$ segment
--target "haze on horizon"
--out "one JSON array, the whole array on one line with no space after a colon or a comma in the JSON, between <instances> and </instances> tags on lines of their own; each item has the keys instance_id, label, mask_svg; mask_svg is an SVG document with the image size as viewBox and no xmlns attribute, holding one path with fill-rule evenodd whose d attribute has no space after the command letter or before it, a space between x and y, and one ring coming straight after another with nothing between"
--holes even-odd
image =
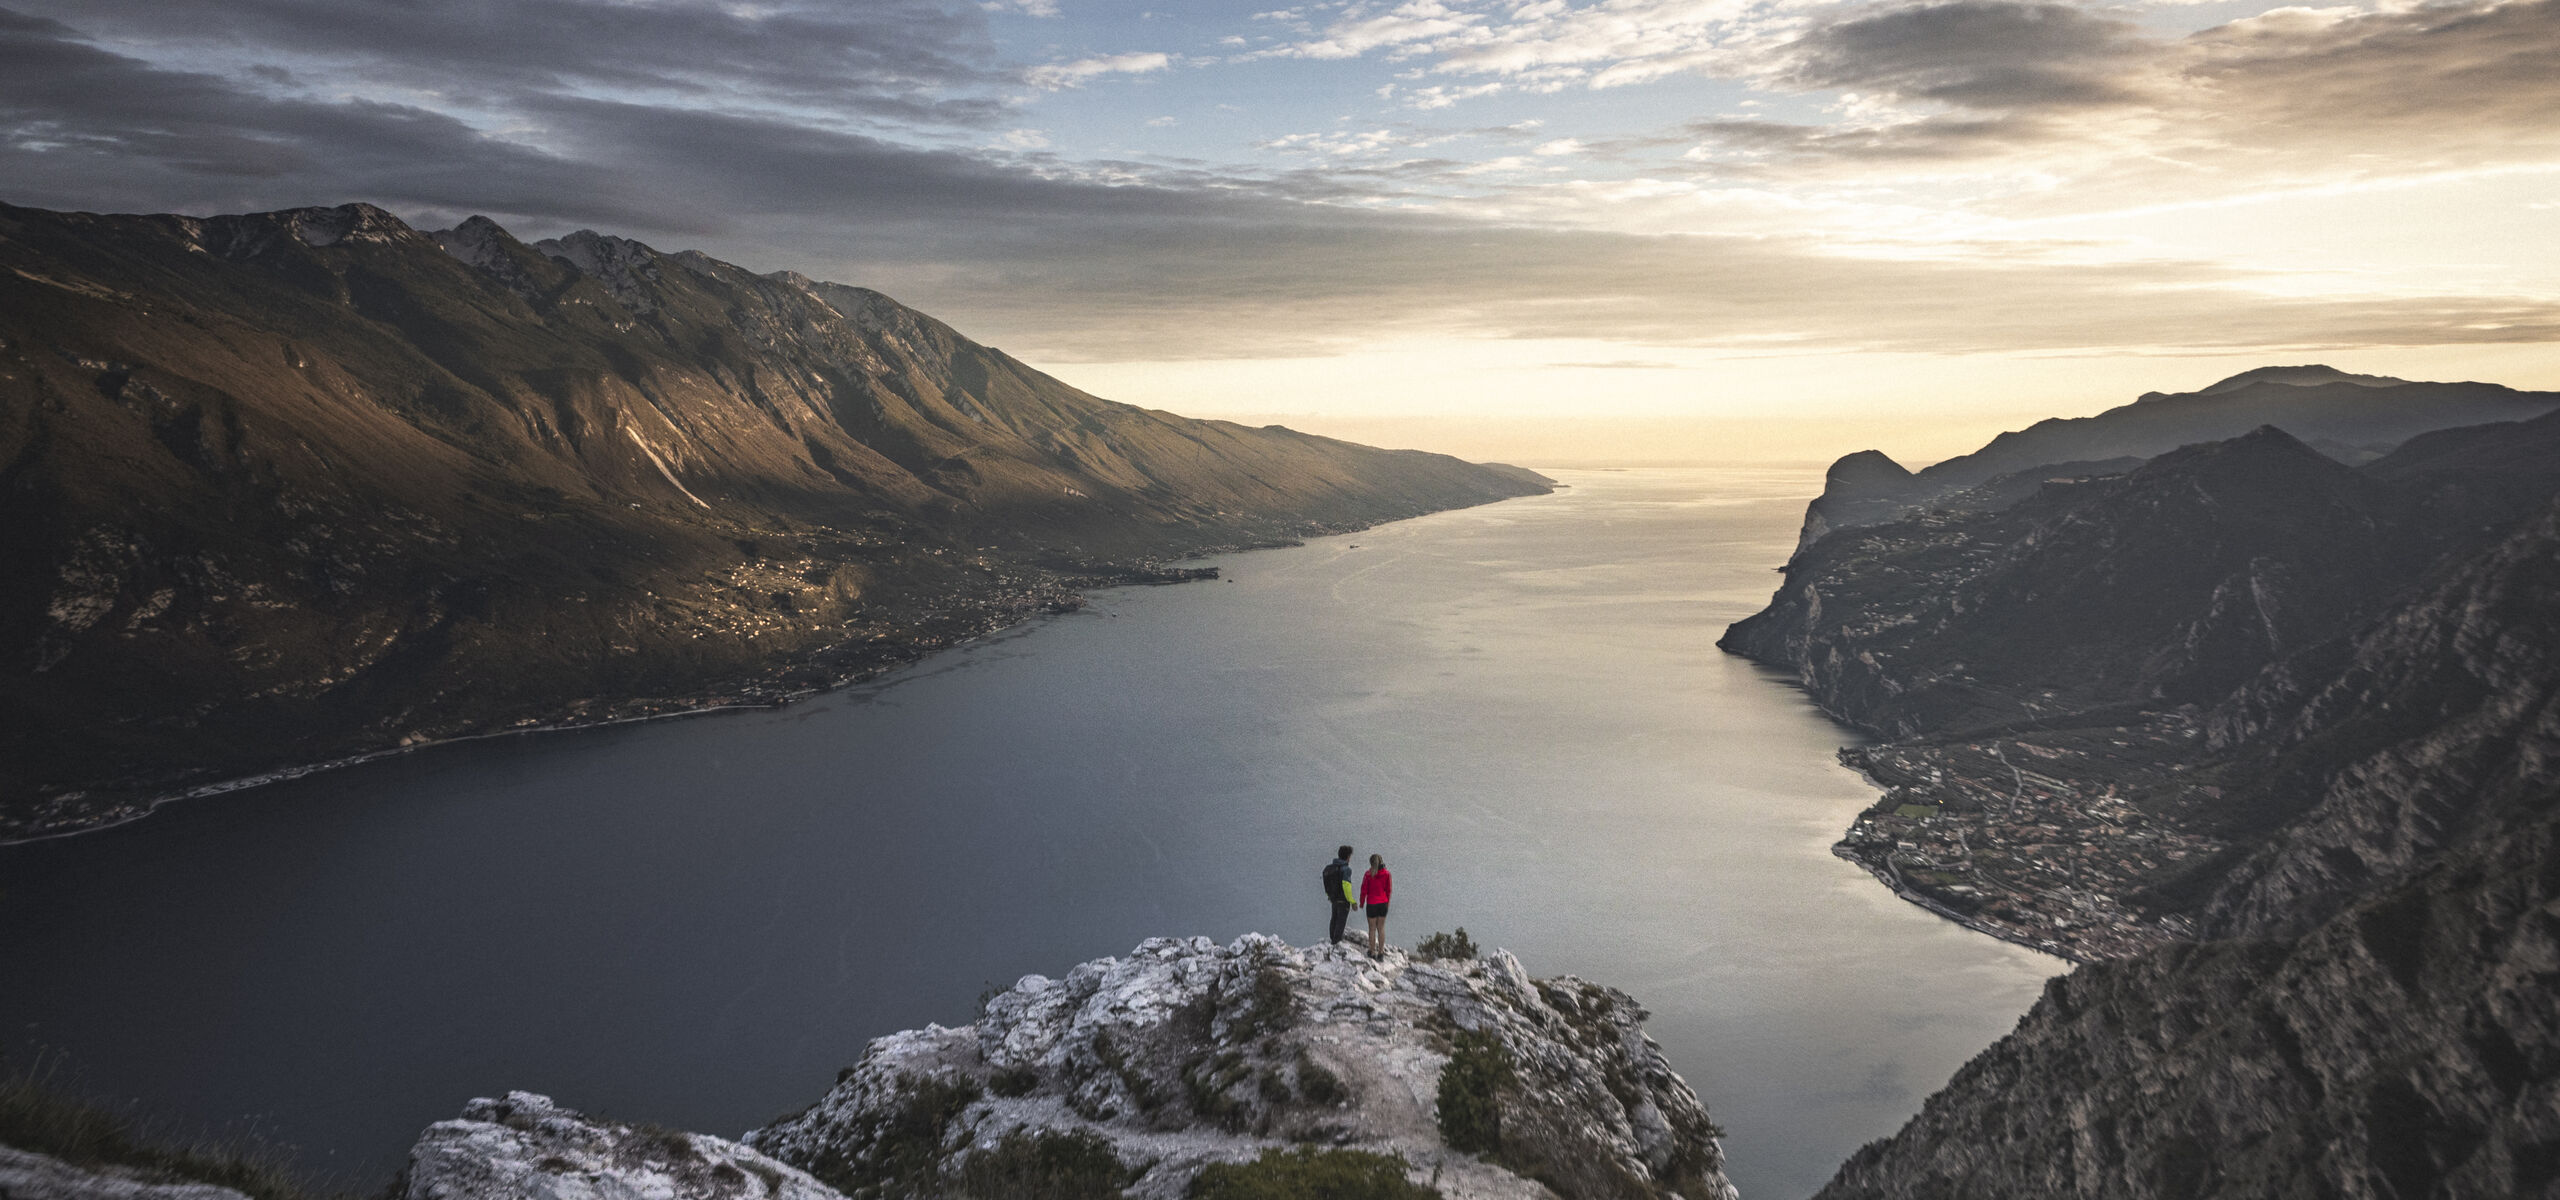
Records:
<instances>
[{"instance_id":1,"label":"haze on horizon","mask_svg":"<svg viewBox=\"0 0 2560 1200\"><path fill-rule=\"evenodd\" d=\"M2560 0L2278 7L2232 2L2104 4L1986 0L1469 0L1144 6L1079 0L558 0L323 3L319 0L0 0L0 201L46 208L211 213L369 200L429 229L485 213L527 239L584 227L882 290L1100 396L1184 412L1525 462L1823 457L1870 445L1924 463L2040 417L2083 413L2272 363L2322 361L2354 372L2560 386Z\"/></svg>"}]
</instances>

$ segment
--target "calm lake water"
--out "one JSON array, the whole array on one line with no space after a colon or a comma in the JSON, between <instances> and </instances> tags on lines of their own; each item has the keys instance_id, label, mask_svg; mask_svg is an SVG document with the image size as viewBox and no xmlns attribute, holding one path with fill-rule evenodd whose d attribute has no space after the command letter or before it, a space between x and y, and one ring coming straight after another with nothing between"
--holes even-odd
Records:
<instances>
[{"instance_id":1,"label":"calm lake water","mask_svg":"<svg viewBox=\"0 0 2560 1200\"><path fill-rule=\"evenodd\" d=\"M193 1121L262 1131L369 1191L389 1176L418 1130L477 1096L522 1088L617 1117L733 1134L815 1100L871 1036L928 1022L966 1022L982 989L1170 935L1278 932L1304 944L1324 933L1315 875L1338 841L1383 853L1398 877L1393 940L1456 927L1518 953L1534 975L1574 973L1632 991L1654 1014L1649 1028L1726 1129L1733 1179L1753 1200L1809 1194L1856 1145L1894 1130L1957 1065L2010 1028L2060 962L1957 929L1903 903L1826 849L1871 795L1832 755L1847 738L1779 678L1712 648L1724 625L1765 602L1819 469L1556 472L1571 490L1218 561L1229 581L1100 593L1089 610L1027 625L869 685L785 710L474 743L186 805L104 834L0 849L0 1034L65 1055L81 1085Z\"/></svg>"}]
</instances>

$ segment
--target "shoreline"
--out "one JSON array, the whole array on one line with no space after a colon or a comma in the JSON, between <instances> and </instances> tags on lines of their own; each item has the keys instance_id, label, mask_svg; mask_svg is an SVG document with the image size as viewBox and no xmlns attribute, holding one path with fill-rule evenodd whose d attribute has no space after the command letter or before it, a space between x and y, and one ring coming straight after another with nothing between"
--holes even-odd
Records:
<instances>
[{"instance_id":1,"label":"shoreline","mask_svg":"<svg viewBox=\"0 0 2560 1200\"><path fill-rule=\"evenodd\" d=\"M1961 927L2007 943L2048 955L2077 966L2102 960L2072 954L2058 943L2029 941L2024 932L1984 923L1958 912L1906 883L1889 861L1879 864L1857 854L1851 840L1845 837L1829 846L1831 854L1865 870L1898 897ZM1864 783L1876 791L1880 800L1893 789L1862 767L1844 762Z\"/></svg>"},{"instance_id":2,"label":"shoreline","mask_svg":"<svg viewBox=\"0 0 2560 1200\"><path fill-rule=\"evenodd\" d=\"M586 720L570 718L401 743L332 759L292 764L246 775L162 792L130 802L139 809L29 836L0 836L0 849L103 832L147 819L169 804L230 794L429 750L508 737L585 731L662 721L781 709L804 701L873 683L884 676L1047 617L1064 616L1085 606L1086 594L1077 592L1075 608L1059 611L1047 606L1032 606L966 637L930 646L903 646L901 654L832 683L775 694L741 690L732 698L667 711L608 716ZM1135 578L1108 587L1162 586L1216 579L1214 568L1207 574L1158 579ZM798 662L813 661L833 646L799 655ZM1194 557L1238 552L1237 548L1218 548Z\"/></svg>"},{"instance_id":3,"label":"shoreline","mask_svg":"<svg viewBox=\"0 0 2560 1200\"><path fill-rule=\"evenodd\" d=\"M1073 604L1065 609L1049 603L1000 612L1000 618L966 636L929 645L903 645L881 660L828 684L776 693L744 686L726 698L667 711L605 716L595 719L557 718L539 723L405 742L318 761L296 763L214 781L187 785L114 804L97 817L27 835L0 834L0 849L95 834L143 821L168 804L226 795L438 748L522 735L573 732L738 712L769 711L875 682L886 675L918 665L938 655L1023 627L1038 618L1064 616L1087 607L1090 592L1213 581L1220 578L1218 569L1176 566L1223 555L1302 547L1308 539L1353 535L1384 525L1457 509L1445 509L1347 526L1313 523L1285 537L1205 546L1174 557L1138 561L1116 568L1125 577L1113 579L1095 575L1062 576L1059 581L1070 586ZM773 665L785 668L810 664L851 642L805 650Z\"/></svg>"}]
</instances>

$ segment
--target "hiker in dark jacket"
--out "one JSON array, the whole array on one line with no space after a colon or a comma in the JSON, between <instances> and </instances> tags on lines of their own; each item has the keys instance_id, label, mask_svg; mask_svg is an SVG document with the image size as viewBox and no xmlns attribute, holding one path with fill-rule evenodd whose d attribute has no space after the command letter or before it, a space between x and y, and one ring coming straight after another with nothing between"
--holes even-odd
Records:
<instances>
[{"instance_id":1,"label":"hiker in dark jacket","mask_svg":"<svg viewBox=\"0 0 2560 1200\"><path fill-rule=\"evenodd\" d=\"M1331 943L1338 944L1344 939L1347 919L1354 905L1353 880L1351 874L1351 859L1355 848L1345 844L1339 848L1337 858L1325 867L1322 874L1323 889L1331 908L1329 935Z\"/></svg>"}]
</instances>

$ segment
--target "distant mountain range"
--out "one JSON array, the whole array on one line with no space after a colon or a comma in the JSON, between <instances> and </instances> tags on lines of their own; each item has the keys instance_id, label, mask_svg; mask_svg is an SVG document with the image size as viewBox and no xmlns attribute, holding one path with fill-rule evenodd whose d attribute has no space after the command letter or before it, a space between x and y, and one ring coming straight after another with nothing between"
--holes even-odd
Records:
<instances>
[{"instance_id":1,"label":"distant mountain range","mask_svg":"<svg viewBox=\"0 0 2560 1200\"><path fill-rule=\"evenodd\" d=\"M2235 437L2260 426L2273 425L2332 457L2352 465L2376 459L2409 438L2430 430L2526 419L2560 408L2560 393L2519 391L2495 384L2414 382L2379 376L2352 374L2321 365L2263 367L2241 373L2189 394L2143 393L2135 402L2088 417L2051 419L1997 437L1979 450L1913 472L1872 449L1846 456L1832 466L1824 493L1810 505L1800 547L1807 547L1831 530L1877 524L1952 493L2026 472L2036 476L2118 471L2181 446ZM2039 479L2016 480L2029 492Z\"/></svg>"},{"instance_id":2,"label":"distant mountain range","mask_svg":"<svg viewBox=\"0 0 2560 1200\"><path fill-rule=\"evenodd\" d=\"M1073 606L1077 587L1166 577L1159 560L1548 491L1533 472L1135 408L1090 396L874 291L733 265L591 232L527 245L484 218L428 234L368 205L222 217L108 216L0 207L0 839L122 818L155 795L243 775L472 733L766 699L859 676L1041 608Z\"/></svg>"},{"instance_id":3,"label":"distant mountain range","mask_svg":"<svg viewBox=\"0 0 2560 1200\"><path fill-rule=\"evenodd\" d=\"M2560 922L2560 458L2560 396L2272 367L2187 396L2153 397L2079 424L2048 422L1899 483L1891 511L1844 529L1817 510L1770 606L1727 631L1725 648L1791 670L1827 711L1884 739L1842 754L1886 791L1837 848L1909 898L1979 929L2094 963L2053 984L2017 1030L1967 1065L1902 1133L1861 1150L1822 1194L1825 1199L1946 1197L2542 1196L2560 1188ZM2211 426L2216 404L2255 420L2283 402L2293 421L2153 453L2135 432L2144 409L2177 415L2161 428ZM1833 471L1838 496L1885 490L1883 465L1857 455ZM2353 466L2305 441L2305 428L2385 453ZM2420 433L2427 422L2488 408L2540 415Z\"/></svg>"}]
</instances>

